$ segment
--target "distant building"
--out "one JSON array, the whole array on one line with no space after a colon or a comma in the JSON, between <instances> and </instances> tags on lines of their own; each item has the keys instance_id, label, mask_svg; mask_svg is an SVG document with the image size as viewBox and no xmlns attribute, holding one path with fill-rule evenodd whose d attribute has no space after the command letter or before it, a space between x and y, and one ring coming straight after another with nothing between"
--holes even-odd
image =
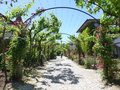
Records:
<instances>
[{"instance_id":1,"label":"distant building","mask_svg":"<svg viewBox=\"0 0 120 90\"><path fill-rule=\"evenodd\" d=\"M97 27L99 26L100 19L87 19L78 30L77 33L82 33L92 22L96 28Z\"/></svg>"},{"instance_id":2,"label":"distant building","mask_svg":"<svg viewBox=\"0 0 120 90\"><path fill-rule=\"evenodd\" d=\"M115 39L113 43L114 43L115 47L115 56L120 58L120 36L117 36L119 37Z\"/></svg>"},{"instance_id":3,"label":"distant building","mask_svg":"<svg viewBox=\"0 0 120 90\"><path fill-rule=\"evenodd\" d=\"M76 45L72 43L68 43L68 44L70 47L70 49L75 49L76 47Z\"/></svg>"},{"instance_id":4,"label":"distant building","mask_svg":"<svg viewBox=\"0 0 120 90\"><path fill-rule=\"evenodd\" d=\"M7 17L0 13L0 18L1 18L0 22L4 22L2 21L6 22L7 21ZM10 39L10 38L13 33L14 32L9 32L5 34L4 39ZM14 22L10 20L9 19L8 25L12 25ZM4 33L1 31L0 29L0 33ZM2 38L2 34L0 37L1 38Z\"/></svg>"},{"instance_id":5,"label":"distant building","mask_svg":"<svg viewBox=\"0 0 120 90\"><path fill-rule=\"evenodd\" d=\"M19 17L17 17L15 21L13 21L9 20L8 25L15 25L13 24L23 22L21 16ZM13 31L10 31L6 33L4 37L4 39L10 39L12 37ZM0 13L0 18L4 18L5 21L7 21L7 17ZM0 20L1 23L3 21L1 20ZM1 31L0 31L1 34L3 32ZM2 38L2 34L0 37L1 38Z\"/></svg>"}]
</instances>

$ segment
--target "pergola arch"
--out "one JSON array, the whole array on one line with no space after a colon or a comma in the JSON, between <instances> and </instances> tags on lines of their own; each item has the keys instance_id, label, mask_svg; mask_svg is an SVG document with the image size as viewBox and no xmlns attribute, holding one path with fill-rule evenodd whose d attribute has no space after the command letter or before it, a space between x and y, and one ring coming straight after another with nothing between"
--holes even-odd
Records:
<instances>
[{"instance_id":1,"label":"pergola arch","mask_svg":"<svg viewBox=\"0 0 120 90\"><path fill-rule=\"evenodd\" d=\"M28 18L24 23L28 23L29 24L34 17L38 15L40 15L44 12L49 10L58 9L68 9L73 10L84 13L85 14L89 16L93 19L94 19L99 23L100 23L98 19L95 18L95 17L88 13L82 10L76 8L70 7L50 7L52 8L43 9L38 13L35 14Z\"/></svg>"}]
</instances>

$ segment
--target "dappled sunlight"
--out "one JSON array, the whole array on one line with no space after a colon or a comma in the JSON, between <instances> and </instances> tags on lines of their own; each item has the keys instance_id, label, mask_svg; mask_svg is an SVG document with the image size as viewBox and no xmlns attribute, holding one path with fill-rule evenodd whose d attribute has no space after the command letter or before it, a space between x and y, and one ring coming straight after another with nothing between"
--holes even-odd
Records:
<instances>
[{"instance_id":1,"label":"dappled sunlight","mask_svg":"<svg viewBox=\"0 0 120 90\"><path fill-rule=\"evenodd\" d=\"M120 13L119 0L1 0L0 3L0 65L0 89L7 90L68 90L119 90L120 86Z\"/></svg>"}]
</instances>

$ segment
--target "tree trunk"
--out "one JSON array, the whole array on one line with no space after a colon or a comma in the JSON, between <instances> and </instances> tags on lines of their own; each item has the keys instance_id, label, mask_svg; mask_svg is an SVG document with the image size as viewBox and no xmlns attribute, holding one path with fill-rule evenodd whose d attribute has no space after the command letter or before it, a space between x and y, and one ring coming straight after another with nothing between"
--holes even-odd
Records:
<instances>
[{"instance_id":1,"label":"tree trunk","mask_svg":"<svg viewBox=\"0 0 120 90\"><path fill-rule=\"evenodd\" d=\"M78 56L79 54L79 64L81 65L82 64L81 60L82 61L81 57L81 53L80 50Z\"/></svg>"},{"instance_id":2,"label":"tree trunk","mask_svg":"<svg viewBox=\"0 0 120 90\"><path fill-rule=\"evenodd\" d=\"M50 49L49 51L50 47L48 44L48 48L47 52L48 56L47 54L48 58L48 62L50 59Z\"/></svg>"},{"instance_id":3,"label":"tree trunk","mask_svg":"<svg viewBox=\"0 0 120 90\"><path fill-rule=\"evenodd\" d=\"M29 34L30 42L30 48L29 53L30 55L28 59L29 59L28 66L30 67L32 63L32 59L34 55L33 54L33 50L32 45L33 47L33 41L31 35L31 29Z\"/></svg>"},{"instance_id":4,"label":"tree trunk","mask_svg":"<svg viewBox=\"0 0 120 90\"><path fill-rule=\"evenodd\" d=\"M41 40L39 40L39 57L40 65L43 66L44 65L43 62L41 55L42 53Z\"/></svg>"},{"instance_id":5,"label":"tree trunk","mask_svg":"<svg viewBox=\"0 0 120 90\"><path fill-rule=\"evenodd\" d=\"M18 63L21 63L17 61L17 59L16 59L14 60L13 60L12 73L11 71L12 74L11 79L14 81L20 81L21 80L23 75L22 74L22 65Z\"/></svg>"}]
</instances>

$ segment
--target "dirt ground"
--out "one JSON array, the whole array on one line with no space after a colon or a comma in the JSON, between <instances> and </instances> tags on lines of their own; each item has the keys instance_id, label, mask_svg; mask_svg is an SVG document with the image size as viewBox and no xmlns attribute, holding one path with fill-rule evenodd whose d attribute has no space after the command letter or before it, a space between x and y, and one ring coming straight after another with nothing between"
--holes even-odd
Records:
<instances>
[{"instance_id":1,"label":"dirt ground","mask_svg":"<svg viewBox=\"0 0 120 90\"><path fill-rule=\"evenodd\" d=\"M4 90L3 89L5 82L5 77L3 72L1 70L0 72L0 90Z\"/></svg>"}]
</instances>

